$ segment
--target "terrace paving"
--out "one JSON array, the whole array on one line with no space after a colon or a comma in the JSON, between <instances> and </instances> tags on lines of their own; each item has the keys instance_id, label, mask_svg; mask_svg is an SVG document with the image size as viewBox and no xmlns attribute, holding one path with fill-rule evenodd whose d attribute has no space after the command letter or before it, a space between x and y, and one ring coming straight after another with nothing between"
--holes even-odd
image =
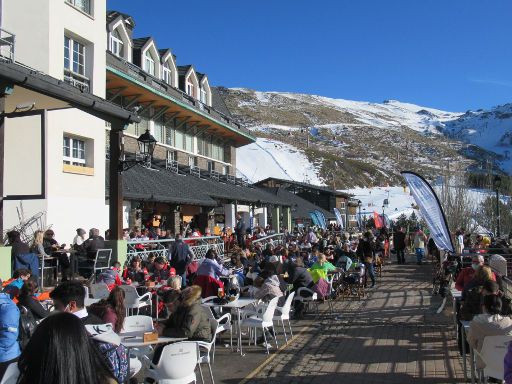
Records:
<instances>
[{"instance_id":1,"label":"terrace paving","mask_svg":"<svg viewBox=\"0 0 512 384\"><path fill-rule=\"evenodd\" d=\"M276 353L275 348L268 357L261 346L244 348L245 356L241 356L218 344L214 368L214 376L217 383L317 383L344 382L353 384L374 383L464 383L461 359L457 351L453 325L448 308L443 314L435 314L441 299L431 296L431 265L417 266L410 256L408 264L401 266L394 264L386 265L376 289L370 290L368 296L361 300L337 300L334 305L334 312L330 314L326 305L320 306L320 315L308 314L304 320L294 322L294 339Z\"/></svg>"}]
</instances>

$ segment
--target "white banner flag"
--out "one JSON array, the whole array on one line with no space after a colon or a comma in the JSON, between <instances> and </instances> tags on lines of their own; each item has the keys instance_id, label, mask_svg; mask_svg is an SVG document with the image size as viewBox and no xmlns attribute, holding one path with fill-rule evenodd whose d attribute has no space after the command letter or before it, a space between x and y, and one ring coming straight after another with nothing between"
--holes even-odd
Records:
<instances>
[{"instance_id":1,"label":"white banner flag","mask_svg":"<svg viewBox=\"0 0 512 384\"><path fill-rule=\"evenodd\" d=\"M333 208L333 210L335 214L337 221L341 228L342 229L344 229L344 222L343 217L338 209L339 208Z\"/></svg>"},{"instance_id":2,"label":"white banner flag","mask_svg":"<svg viewBox=\"0 0 512 384\"><path fill-rule=\"evenodd\" d=\"M454 249L447 222L438 198L433 189L425 179L419 175L413 172L406 171L401 173L405 180L420 210L422 217L426 222L431 232L431 236L439 249L448 251L453 253Z\"/></svg>"}]
</instances>

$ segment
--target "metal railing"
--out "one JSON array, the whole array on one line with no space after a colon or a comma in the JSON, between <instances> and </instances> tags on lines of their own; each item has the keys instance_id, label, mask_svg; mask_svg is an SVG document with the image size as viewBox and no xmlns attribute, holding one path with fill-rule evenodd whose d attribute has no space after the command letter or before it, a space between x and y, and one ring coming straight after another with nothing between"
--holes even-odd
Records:
<instances>
[{"instance_id":1,"label":"metal railing","mask_svg":"<svg viewBox=\"0 0 512 384\"><path fill-rule=\"evenodd\" d=\"M151 256L168 258L168 251L171 244L176 241L173 239L167 239L163 240L128 240L127 259L128 264L132 258L137 256L144 260ZM220 258L224 258L224 242L222 238L218 236L211 236L207 237L200 237L184 238L183 240L188 243L191 250L194 255L194 261L203 259L209 249L215 249Z\"/></svg>"},{"instance_id":2,"label":"metal railing","mask_svg":"<svg viewBox=\"0 0 512 384\"><path fill-rule=\"evenodd\" d=\"M90 90L90 81L89 79L85 77L69 71L65 69L64 78L64 82L65 82L79 89L83 92L89 92Z\"/></svg>"},{"instance_id":3,"label":"metal railing","mask_svg":"<svg viewBox=\"0 0 512 384\"><path fill-rule=\"evenodd\" d=\"M283 233L277 233L254 240L252 242L253 245L260 244L264 246L269 243L273 245L273 246L280 245L284 244L285 241Z\"/></svg>"},{"instance_id":4,"label":"metal railing","mask_svg":"<svg viewBox=\"0 0 512 384\"><path fill-rule=\"evenodd\" d=\"M15 35L1 28L0 29L0 57L14 63L15 61Z\"/></svg>"}]
</instances>

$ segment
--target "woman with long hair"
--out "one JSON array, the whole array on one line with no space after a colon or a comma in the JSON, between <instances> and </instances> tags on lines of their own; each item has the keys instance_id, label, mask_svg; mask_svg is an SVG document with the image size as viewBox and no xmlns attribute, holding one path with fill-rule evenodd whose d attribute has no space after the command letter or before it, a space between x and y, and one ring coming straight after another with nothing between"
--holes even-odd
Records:
<instances>
[{"instance_id":1,"label":"woman with long hair","mask_svg":"<svg viewBox=\"0 0 512 384\"><path fill-rule=\"evenodd\" d=\"M40 256L47 257L49 256L45 251L43 244L44 240L44 232L41 230L36 230L34 233L34 237L32 242L30 246L30 252L34 253Z\"/></svg>"},{"instance_id":2,"label":"woman with long hair","mask_svg":"<svg viewBox=\"0 0 512 384\"><path fill-rule=\"evenodd\" d=\"M100 318L106 323L112 324L115 332L119 334L122 330L124 321L126 314L126 309L124 304L125 292L119 287L115 287L110 293L107 299L103 299L96 303L88 307L89 311Z\"/></svg>"},{"instance_id":3,"label":"woman with long hair","mask_svg":"<svg viewBox=\"0 0 512 384\"><path fill-rule=\"evenodd\" d=\"M20 291L18 298L19 305L24 306L34 316L35 320L40 320L48 316L49 312L48 309L47 311L36 297L38 293L39 288L36 279L30 278L25 282Z\"/></svg>"},{"instance_id":4,"label":"woman with long hair","mask_svg":"<svg viewBox=\"0 0 512 384\"><path fill-rule=\"evenodd\" d=\"M19 358L18 365L20 372L18 384L45 384L49 383L70 384L80 384L86 382L90 384L113 384L117 382L110 372L102 356L90 338L81 320L73 314L67 313L58 313L48 317L39 325Z\"/></svg>"}]
</instances>

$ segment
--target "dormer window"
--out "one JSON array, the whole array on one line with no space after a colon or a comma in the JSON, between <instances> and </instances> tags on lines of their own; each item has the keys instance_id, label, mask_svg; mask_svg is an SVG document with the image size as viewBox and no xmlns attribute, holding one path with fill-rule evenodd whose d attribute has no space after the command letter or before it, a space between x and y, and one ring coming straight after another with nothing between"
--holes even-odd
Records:
<instances>
[{"instance_id":1,"label":"dormer window","mask_svg":"<svg viewBox=\"0 0 512 384\"><path fill-rule=\"evenodd\" d=\"M169 62L165 62L162 69L162 77L164 82L170 85L172 85L172 71L170 67Z\"/></svg>"},{"instance_id":2,"label":"dormer window","mask_svg":"<svg viewBox=\"0 0 512 384\"><path fill-rule=\"evenodd\" d=\"M200 100L203 104L207 104L207 93L205 89L203 88L201 88L200 95Z\"/></svg>"},{"instance_id":3,"label":"dormer window","mask_svg":"<svg viewBox=\"0 0 512 384\"><path fill-rule=\"evenodd\" d=\"M111 33L110 44L110 49L113 54L119 57L123 57L124 55L124 44L119 33L117 29Z\"/></svg>"},{"instance_id":4,"label":"dormer window","mask_svg":"<svg viewBox=\"0 0 512 384\"><path fill-rule=\"evenodd\" d=\"M153 76L155 75L155 62L151 54L148 49L148 51L146 51L144 58L144 68L146 72Z\"/></svg>"},{"instance_id":5,"label":"dormer window","mask_svg":"<svg viewBox=\"0 0 512 384\"><path fill-rule=\"evenodd\" d=\"M186 91L189 96L194 97L195 97L195 89L194 85L191 81L190 76L187 80L186 85Z\"/></svg>"}]
</instances>

